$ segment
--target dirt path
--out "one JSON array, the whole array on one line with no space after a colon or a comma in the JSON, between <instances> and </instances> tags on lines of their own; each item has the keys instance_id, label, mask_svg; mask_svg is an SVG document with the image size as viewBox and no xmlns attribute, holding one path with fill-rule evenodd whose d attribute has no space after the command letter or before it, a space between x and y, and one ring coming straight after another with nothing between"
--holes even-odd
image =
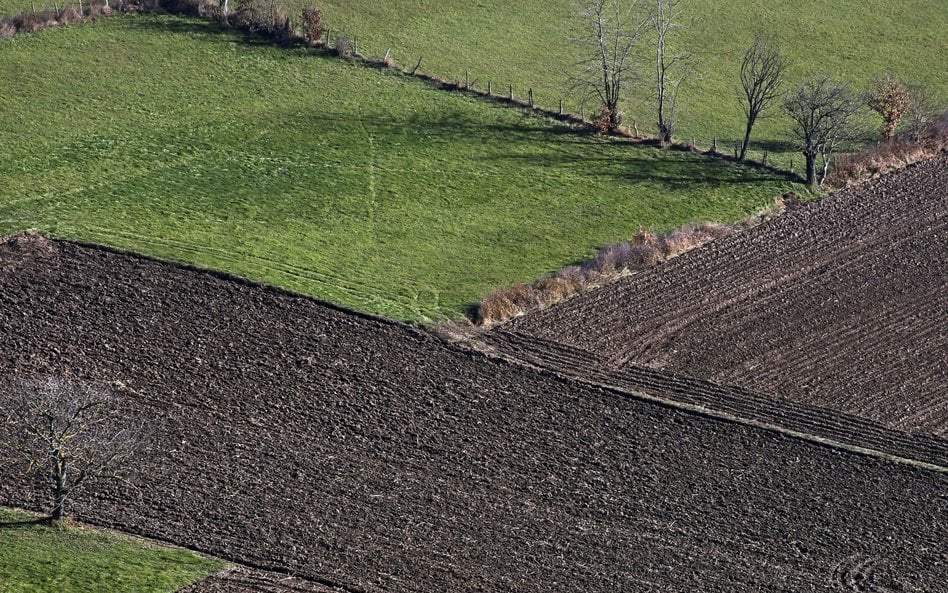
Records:
<instances>
[{"instance_id":1,"label":"dirt path","mask_svg":"<svg viewBox=\"0 0 948 593\"><path fill-rule=\"evenodd\" d=\"M33 238L0 246L0 375L65 374L118 383L129 415L148 419L157 431L135 491L121 484L79 497L72 508L80 520L174 542L258 567L290 572L325 585L367 592L561 591L638 592L878 591L939 592L948 580L948 476L825 447L766 431L670 409L462 350L408 327L355 315L261 287L106 251ZM0 503L37 508L42 494L0 463Z\"/></svg>"}]
</instances>

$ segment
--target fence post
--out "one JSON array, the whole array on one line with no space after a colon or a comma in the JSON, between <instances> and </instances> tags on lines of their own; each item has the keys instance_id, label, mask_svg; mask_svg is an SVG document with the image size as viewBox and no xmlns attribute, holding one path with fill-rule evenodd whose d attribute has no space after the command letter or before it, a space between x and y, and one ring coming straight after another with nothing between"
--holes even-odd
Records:
<instances>
[{"instance_id":1,"label":"fence post","mask_svg":"<svg viewBox=\"0 0 948 593\"><path fill-rule=\"evenodd\" d=\"M633 119L633 129L634 135L637 139L639 136L639 131L637 125L637 121Z\"/></svg>"},{"instance_id":2,"label":"fence post","mask_svg":"<svg viewBox=\"0 0 948 593\"><path fill-rule=\"evenodd\" d=\"M528 88L528 103L529 107L534 108L533 91L531 87L529 90Z\"/></svg>"},{"instance_id":3,"label":"fence post","mask_svg":"<svg viewBox=\"0 0 948 593\"><path fill-rule=\"evenodd\" d=\"M511 100L513 99L512 84L509 84L508 87L508 99Z\"/></svg>"},{"instance_id":4,"label":"fence post","mask_svg":"<svg viewBox=\"0 0 948 593\"><path fill-rule=\"evenodd\" d=\"M714 153L718 152L718 147L717 140L716 136L713 136L711 152Z\"/></svg>"},{"instance_id":5,"label":"fence post","mask_svg":"<svg viewBox=\"0 0 948 593\"><path fill-rule=\"evenodd\" d=\"M581 103L580 108L580 116L581 120L585 121L585 107L584 103Z\"/></svg>"},{"instance_id":6,"label":"fence post","mask_svg":"<svg viewBox=\"0 0 948 593\"><path fill-rule=\"evenodd\" d=\"M560 99L559 104L559 114L562 115L564 110L564 104L563 99Z\"/></svg>"},{"instance_id":7,"label":"fence post","mask_svg":"<svg viewBox=\"0 0 948 593\"><path fill-rule=\"evenodd\" d=\"M696 138L694 135L692 139L691 147L693 150L697 150L696 142Z\"/></svg>"},{"instance_id":8,"label":"fence post","mask_svg":"<svg viewBox=\"0 0 948 593\"><path fill-rule=\"evenodd\" d=\"M763 157L762 164L766 166L768 165L768 151L765 149L763 153Z\"/></svg>"},{"instance_id":9,"label":"fence post","mask_svg":"<svg viewBox=\"0 0 948 593\"><path fill-rule=\"evenodd\" d=\"M469 79L469 71L466 70L465 73L465 89L466 89L470 88Z\"/></svg>"},{"instance_id":10,"label":"fence post","mask_svg":"<svg viewBox=\"0 0 948 593\"><path fill-rule=\"evenodd\" d=\"M739 154L738 146L736 143L734 146L734 158L737 159Z\"/></svg>"},{"instance_id":11,"label":"fence post","mask_svg":"<svg viewBox=\"0 0 948 593\"><path fill-rule=\"evenodd\" d=\"M789 171L791 175L794 174L793 161L793 160L791 156L789 163Z\"/></svg>"},{"instance_id":12,"label":"fence post","mask_svg":"<svg viewBox=\"0 0 948 593\"><path fill-rule=\"evenodd\" d=\"M488 96L491 96L493 94L492 91L492 81L489 80L488 83L488 88L487 92Z\"/></svg>"}]
</instances>

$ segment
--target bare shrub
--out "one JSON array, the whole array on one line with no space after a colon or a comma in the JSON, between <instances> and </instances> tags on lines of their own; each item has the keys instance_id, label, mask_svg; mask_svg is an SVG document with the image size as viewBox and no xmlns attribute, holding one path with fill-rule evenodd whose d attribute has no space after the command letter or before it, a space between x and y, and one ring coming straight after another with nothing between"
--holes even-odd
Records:
<instances>
[{"instance_id":1,"label":"bare shrub","mask_svg":"<svg viewBox=\"0 0 948 593\"><path fill-rule=\"evenodd\" d=\"M642 243L632 245L630 252L630 268L641 269L646 269L657 265L662 262L664 258L656 242L647 244Z\"/></svg>"},{"instance_id":2,"label":"bare shrub","mask_svg":"<svg viewBox=\"0 0 948 593\"><path fill-rule=\"evenodd\" d=\"M2 21L0 24L0 39L8 39L13 37L17 32L16 27L10 22L6 21Z\"/></svg>"},{"instance_id":3,"label":"bare shrub","mask_svg":"<svg viewBox=\"0 0 948 593\"><path fill-rule=\"evenodd\" d=\"M224 9L222 4L217 0L199 0L197 8L198 15L202 17L218 19L222 17Z\"/></svg>"},{"instance_id":4,"label":"bare shrub","mask_svg":"<svg viewBox=\"0 0 948 593\"><path fill-rule=\"evenodd\" d=\"M323 12L317 7L313 6L302 9L301 20L303 29L303 33L308 42L313 45L321 44L324 32L323 19Z\"/></svg>"},{"instance_id":5,"label":"bare shrub","mask_svg":"<svg viewBox=\"0 0 948 593\"><path fill-rule=\"evenodd\" d=\"M641 227L633 239L633 243L636 245L656 245L658 238L656 234Z\"/></svg>"},{"instance_id":6,"label":"bare shrub","mask_svg":"<svg viewBox=\"0 0 948 593\"><path fill-rule=\"evenodd\" d=\"M573 265L574 266L568 266L560 270L556 275L559 280L563 282L568 289L570 294L576 293L582 290L587 284L587 279L586 275L581 267Z\"/></svg>"},{"instance_id":7,"label":"bare shrub","mask_svg":"<svg viewBox=\"0 0 948 593\"><path fill-rule=\"evenodd\" d=\"M679 229L668 234L659 241L658 248L665 257L673 257L690 250L700 245L701 241L700 236L687 230Z\"/></svg>"},{"instance_id":8,"label":"bare shrub","mask_svg":"<svg viewBox=\"0 0 948 593\"><path fill-rule=\"evenodd\" d=\"M514 305L503 291L495 291L482 300L477 309L477 314L476 323L483 325L499 322L513 317L522 312L516 305Z\"/></svg>"},{"instance_id":9,"label":"bare shrub","mask_svg":"<svg viewBox=\"0 0 948 593\"><path fill-rule=\"evenodd\" d=\"M353 45L348 36L342 34L337 37L334 44L334 48L337 56L341 58L352 58L354 55L354 50Z\"/></svg>"},{"instance_id":10,"label":"bare shrub","mask_svg":"<svg viewBox=\"0 0 948 593\"><path fill-rule=\"evenodd\" d=\"M622 242L605 246L599 250L593 260L593 268L601 274L609 275L619 271L625 268L629 260L630 246L627 242Z\"/></svg>"},{"instance_id":11,"label":"bare shrub","mask_svg":"<svg viewBox=\"0 0 948 593\"><path fill-rule=\"evenodd\" d=\"M610 109L605 108L595 115L591 121L594 131L599 135L604 135L609 133L620 126L623 118L622 114Z\"/></svg>"},{"instance_id":12,"label":"bare shrub","mask_svg":"<svg viewBox=\"0 0 948 593\"><path fill-rule=\"evenodd\" d=\"M49 27L59 25L59 13L51 8L34 13L31 11L26 11L16 15L12 19L12 23L18 33L32 33L37 32Z\"/></svg>"},{"instance_id":13,"label":"bare shrub","mask_svg":"<svg viewBox=\"0 0 948 593\"><path fill-rule=\"evenodd\" d=\"M897 125L909 110L911 105L910 93L905 86L890 76L887 76L874 84L871 90L866 93L865 99L868 106L883 118L884 122L882 133L884 139L891 141L894 136Z\"/></svg>"},{"instance_id":14,"label":"bare shrub","mask_svg":"<svg viewBox=\"0 0 948 593\"><path fill-rule=\"evenodd\" d=\"M548 305L562 300L576 293L581 286L570 279L559 276L553 276L539 280L535 283L534 287L544 305Z\"/></svg>"}]
</instances>

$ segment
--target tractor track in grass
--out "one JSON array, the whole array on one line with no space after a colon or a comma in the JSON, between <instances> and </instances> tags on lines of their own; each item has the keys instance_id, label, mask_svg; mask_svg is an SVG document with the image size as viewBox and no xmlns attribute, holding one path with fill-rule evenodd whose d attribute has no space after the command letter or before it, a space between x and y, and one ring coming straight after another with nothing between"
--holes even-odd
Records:
<instances>
[{"instance_id":1,"label":"tractor track in grass","mask_svg":"<svg viewBox=\"0 0 948 593\"><path fill-rule=\"evenodd\" d=\"M872 584L879 589L937 593L948 578L943 542L948 538L948 478L946 474L816 444L775 432L634 398L550 372L492 358L402 324L345 311L281 291L211 273L78 244L25 235L0 243L0 375L10 378L46 373L114 383L129 417L147 418L155 431L133 488L122 482L77 494L70 508L80 520L173 542L253 567L357 592L490 591L694 592L827 591L861 579L859 566L872 566ZM0 503L39 510L45 494L0 461ZM553 353L563 365L596 360L566 348ZM225 592L235 586L209 583Z\"/></svg>"}]
</instances>

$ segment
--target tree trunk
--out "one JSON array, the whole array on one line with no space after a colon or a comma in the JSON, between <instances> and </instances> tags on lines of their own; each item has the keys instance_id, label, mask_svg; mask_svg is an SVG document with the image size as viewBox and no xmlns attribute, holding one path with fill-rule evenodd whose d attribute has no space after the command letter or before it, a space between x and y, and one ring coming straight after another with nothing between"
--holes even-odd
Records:
<instances>
[{"instance_id":1,"label":"tree trunk","mask_svg":"<svg viewBox=\"0 0 948 593\"><path fill-rule=\"evenodd\" d=\"M804 152L806 163L806 184L814 188L816 185L816 152Z\"/></svg>"},{"instance_id":2,"label":"tree trunk","mask_svg":"<svg viewBox=\"0 0 948 593\"><path fill-rule=\"evenodd\" d=\"M750 139L754 122L750 117L747 122L746 127L745 133L739 156L740 162L745 160L747 151L748 151Z\"/></svg>"},{"instance_id":3,"label":"tree trunk","mask_svg":"<svg viewBox=\"0 0 948 593\"><path fill-rule=\"evenodd\" d=\"M54 522L60 521L64 518L65 494L64 492L57 492L55 498L54 507L50 515L50 520Z\"/></svg>"},{"instance_id":4,"label":"tree trunk","mask_svg":"<svg viewBox=\"0 0 948 593\"><path fill-rule=\"evenodd\" d=\"M62 520L64 516L64 510L65 500L68 493L66 486L68 467L67 461L63 457L60 451L55 452L56 457L53 469L54 486L53 489L53 509L50 515L50 520L54 522Z\"/></svg>"}]
</instances>

